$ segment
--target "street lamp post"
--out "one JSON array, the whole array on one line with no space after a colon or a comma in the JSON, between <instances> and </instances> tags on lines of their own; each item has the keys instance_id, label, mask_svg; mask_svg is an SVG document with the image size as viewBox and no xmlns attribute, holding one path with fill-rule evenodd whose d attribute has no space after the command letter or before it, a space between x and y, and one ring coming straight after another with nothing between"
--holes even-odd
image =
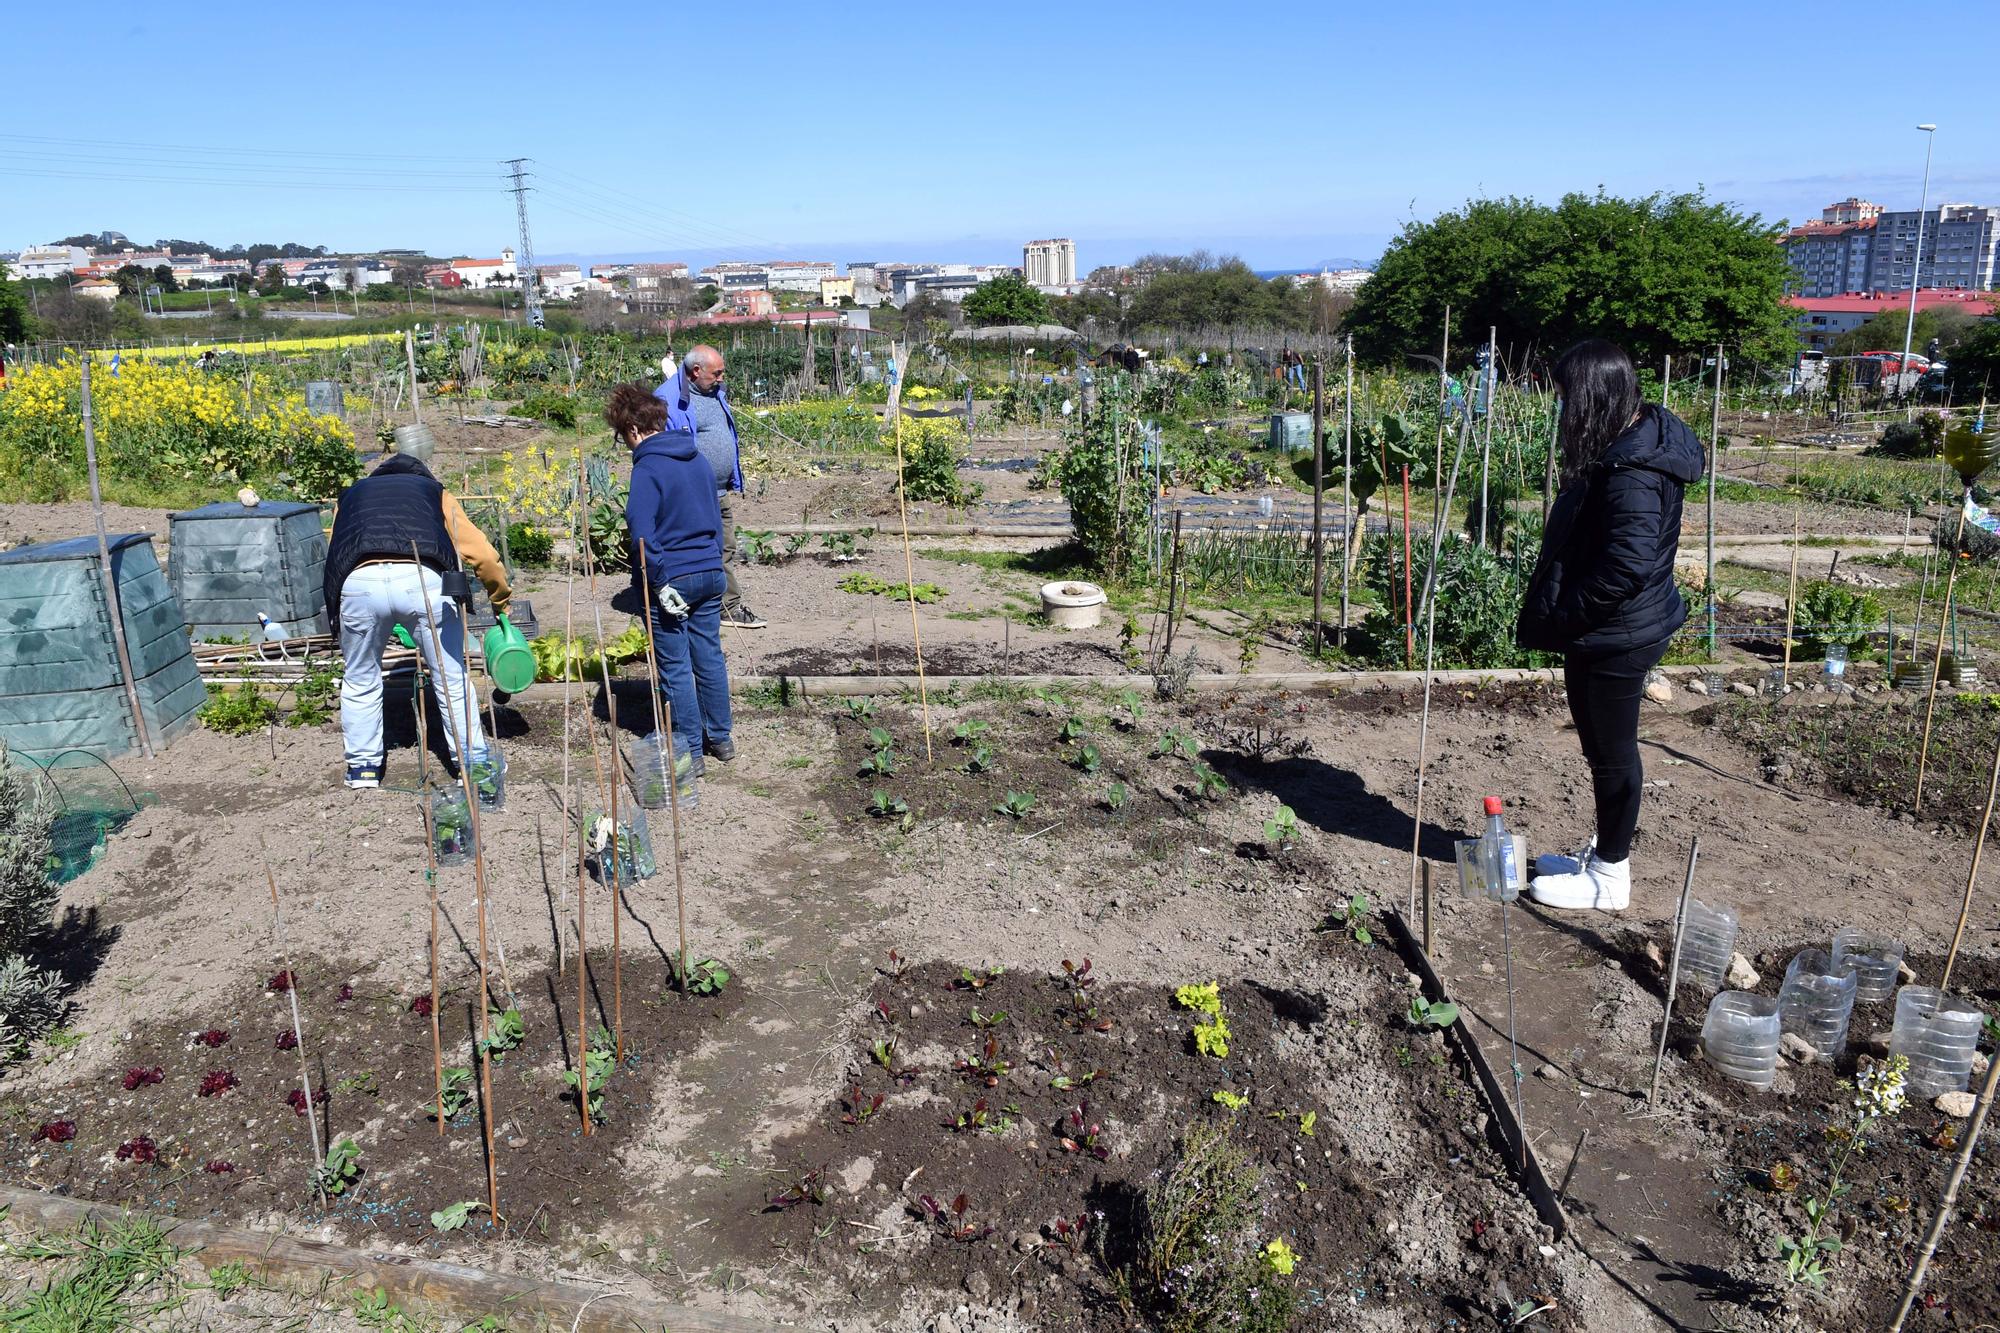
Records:
<instances>
[{"instance_id":1,"label":"street lamp post","mask_svg":"<svg viewBox=\"0 0 2000 1333\"><path fill-rule=\"evenodd\" d=\"M1899 388L1908 372L1919 288L1925 215L1927 208L1928 182L1936 124L1924 123L1915 127L1927 135L1926 159L1917 220L1916 246L1913 256L1910 300L1903 353L1898 372ZM1907 402L1906 420L1914 420L1915 403ZM1907 400L1909 396L1908 389L1903 388Z\"/></svg>"}]
</instances>

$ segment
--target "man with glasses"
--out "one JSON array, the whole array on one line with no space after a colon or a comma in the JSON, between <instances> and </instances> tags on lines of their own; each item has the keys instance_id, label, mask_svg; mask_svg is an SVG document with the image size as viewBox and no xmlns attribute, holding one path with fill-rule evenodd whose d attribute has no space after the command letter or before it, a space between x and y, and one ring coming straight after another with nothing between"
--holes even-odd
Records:
<instances>
[{"instance_id":1,"label":"man with glasses","mask_svg":"<svg viewBox=\"0 0 2000 1333\"><path fill-rule=\"evenodd\" d=\"M725 389L726 366L722 352L704 343L691 348L681 362L680 373L667 379L653 393L664 401L681 403L692 413L697 427L696 448L714 471L721 522L724 571L727 583L721 614L723 628L759 629L767 624L745 605L736 579L737 535L733 511L733 496L743 491L739 436Z\"/></svg>"}]
</instances>

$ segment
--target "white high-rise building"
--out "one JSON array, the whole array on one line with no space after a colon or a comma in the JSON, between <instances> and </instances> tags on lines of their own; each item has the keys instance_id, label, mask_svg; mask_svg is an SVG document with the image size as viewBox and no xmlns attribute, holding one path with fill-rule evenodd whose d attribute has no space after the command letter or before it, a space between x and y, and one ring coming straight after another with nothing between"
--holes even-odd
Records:
<instances>
[{"instance_id":1,"label":"white high-rise building","mask_svg":"<svg viewBox=\"0 0 2000 1333\"><path fill-rule=\"evenodd\" d=\"M1068 237L1029 241L1023 248L1023 277L1028 284L1040 288L1066 288L1074 285L1076 278L1075 245Z\"/></svg>"}]
</instances>

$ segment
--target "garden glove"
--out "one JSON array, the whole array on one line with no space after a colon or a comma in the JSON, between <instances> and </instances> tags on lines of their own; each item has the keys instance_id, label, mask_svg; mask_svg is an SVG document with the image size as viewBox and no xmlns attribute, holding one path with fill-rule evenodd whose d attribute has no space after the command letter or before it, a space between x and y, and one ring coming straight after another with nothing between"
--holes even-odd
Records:
<instances>
[{"instance_id":1,"label":"garden glove","mask_svg":"<svg viewBox=\"0 0 2000 1333\"><path fill-rule=\"evenodd\" d=\"M657 594L657 600L664 614L671 620L685 619L690 613L689 605L681 594L670 585L662 585Z\"/></svg>"}]
</instances>

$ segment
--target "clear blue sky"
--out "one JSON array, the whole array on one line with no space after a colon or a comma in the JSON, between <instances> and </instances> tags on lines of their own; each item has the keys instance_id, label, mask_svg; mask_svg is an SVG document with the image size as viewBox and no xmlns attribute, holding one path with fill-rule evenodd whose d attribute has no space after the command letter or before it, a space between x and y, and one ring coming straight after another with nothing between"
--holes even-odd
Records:
<instances>
[{"instance_id":1,"label":"clear blue sky","mask_svg":"<svg viewBox=\"0 0 2000 1333\"><path fill-rule=\"evenodd\" d=\"M1944 0L1902 10L1838 1L1803 7L1749 3L1466 5L968 4L638 4L442 6L355 0L315 13L223 0L188 10L118 1L81 10L22 4L7 20L9 106L0 128L0 248L108 226L145 242L164 236L494 254L516 234L497 160L531 157L531 218L538 257L962 259L1018 263L1024 239L1073 236L1081 267L1203 246L1268 269L1374 256L1401 225L1484 195L1706 189L1767 217L1800 220L1852 192L1892 207L1915 207L1925 147L1916 122L1939 123L1931 200L2000 204L2000 128L1987 53L2000 29L1991 1Z\"/></svg>"}]
</instances>

